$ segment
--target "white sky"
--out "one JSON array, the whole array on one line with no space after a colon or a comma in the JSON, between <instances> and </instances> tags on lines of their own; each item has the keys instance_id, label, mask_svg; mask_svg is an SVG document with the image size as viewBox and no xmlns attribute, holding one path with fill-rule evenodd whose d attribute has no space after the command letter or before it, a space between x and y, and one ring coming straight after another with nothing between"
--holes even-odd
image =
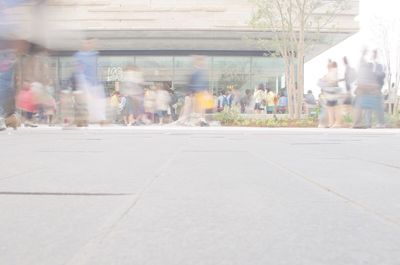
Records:
<instances>
[{"instance_id":1,"label":"white sky","mask_svg":"<svg viewBox=\"0 0 400 265\"><path fill-rule=\"evenodd\" d=\"M352 66L355 67L359 59L359 56L363 47L375 48L371 42L372 35L366 24L372 15L383 15L387 17L395 17L400 15L400 0L360 0L360 15L358 18L360 22L360 32L356 34L312 60L306 63L305 68L305 91L312 89L315 96L319 95L320 91L316 84L319 78L320 78L325 74L328 58L337 61L339 65L339 72L343 67L342 60L343 56L347 56L349 59Z\"/></svg>"}]
</instances>

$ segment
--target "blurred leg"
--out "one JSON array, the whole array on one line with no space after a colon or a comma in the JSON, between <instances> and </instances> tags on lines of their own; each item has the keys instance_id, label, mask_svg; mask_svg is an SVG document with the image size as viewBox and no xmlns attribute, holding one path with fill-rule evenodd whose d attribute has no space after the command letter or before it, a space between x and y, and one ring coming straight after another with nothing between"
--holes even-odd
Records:
<instances>
[{"instance_id":1,"label":"blurred leg","mask_svg":"<svg viewBox=\"0 0 400 265\"><path fill-rule=\"evenodd\" d=\"M60 94L60 106L61 122L65 124L71 124L73 119L73 102L72 93L68 91L62 91Z\"/></svg>"},{"instance_id":2,"label":"blurred leg","mask_svg":"<svg viewBox=\"0 0 400 265\"><path fill-rule=\"evenodd\" d=\"M371 128L372 124L372 110L370 109L366 109L363 111L363 115L365 119L365 124L367 128Z\"/></svg>"},{"instance_id":3,"label":"blurred leg","mask_svg":"<svg viewBox=\"0 0 400 265\"><path fill-rule=\"evenodd\" d=\"M377 122L377 126L380 127L384 126L385 122L384 115L384 101L383 96L377 96L376 100L377 100L376 104L376 108Z\"/></svg>"},{"instance_id":4,"label":"blurred leg","mask_svg":"<svg viewBox=\"0 0 400 265\"><path fill-rule=\"evenodd\" d=\"M365 102L365 97L363 96L357 96L354 101L353 116L353 128L365 128L364 119L365 112L363 108L364 100Z\"/></svg>"},{"instance_id":5,"label":"blurred leg","mask_svg":"<svg viewBox=\"0 0 400 265\"><path fill-rule=\"evenodd\" d=\"M74 92L74 99L75 119L75 124L78 126L88 126L89 120L88 100L87 97L86 93L81 91L78 91Z\"/></svg>"},{"instance_id":6,"label":"blurred leg","mask_svg":"<svg viewBox=\"0 0 400 265\"><path fill-rule=\"evenodd\" d=\"M328 121L328 126L331 127L335 124L335 108L331 106L329 106L327 107Z\"/></svg>"},{"instance_id":7,"label":"blurred leg","mask_svg":"<svg viewBox=\"0 0 400 265\"><path fill-rule=\"evenodd\" d=\"M342 105L338 105L334 107L335 119L334 117L335 121L334 127L338 128L343 127L343 107Z\"/></svg>"}]
</instances>

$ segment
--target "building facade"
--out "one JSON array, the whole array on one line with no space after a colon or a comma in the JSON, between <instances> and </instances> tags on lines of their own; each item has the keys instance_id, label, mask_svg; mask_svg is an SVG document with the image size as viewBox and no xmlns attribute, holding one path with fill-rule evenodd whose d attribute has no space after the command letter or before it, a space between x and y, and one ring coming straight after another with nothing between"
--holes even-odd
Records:
<instances>
[{"instance_id":1,"label":"building facade","mask_svg":"<svg viewBox=\"0 0 400 265\"><path fill-rule=\"evenodd\" d=\"M10 13L16 20L25 21L25 31L35 33L35 29L28 30L32 25L43 29L40 34L33 34L32 40L54 51L51 61L51 68L56 78L55 83L62 88L72 73L73 63L71 56L80 46L81 40L87 37L96 38L101 55L98 61L98 75L109 90L115 89L122 76L123 68L131 63L142 69L148 82L161 81L171 81L175 89L183 89L187 81L187 77L191 70L191 55L206 55L211 89L215 93L233 85L240 89L253 89L256 84L263 83L275 91L285 87L283 75L283 62L279 58L265 56L266 51L260 50L254 40L260 38L267 40L271 38L272 33L255 31L248 25L252 12L252 4L247 0L140 0L47 0L40 6L34 7L36 13L28 20L24 15L33 6L29 4L10 11ZM354 19L358 12L358 1L349 1L351 7L335 19L335 27L328 27L322 32L323 37L306 57L311 58L343 40L358 30L358 24Z\"/></svg>"}]
</instances>

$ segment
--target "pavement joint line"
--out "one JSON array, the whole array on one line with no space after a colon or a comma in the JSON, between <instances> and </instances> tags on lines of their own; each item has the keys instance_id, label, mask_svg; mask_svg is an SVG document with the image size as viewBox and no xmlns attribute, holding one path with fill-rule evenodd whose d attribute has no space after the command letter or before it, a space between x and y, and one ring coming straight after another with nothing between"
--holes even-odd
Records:
<instances>
[{"instance_id":1,"label":"pavement joint line","mask_svg":"<svg viewBox=\"0 0 400 265\"><path fill-rule=\"evenodd\" d=\"M361 158L353 156L347 156L348 158L357 160L365 162L373 163L374 164L383 166L388 167L394 169L400 170L400 166L397 166L383 162L371 160Z\"/></svg>"},{"instance_id":2,"label":"pavement joint line","mask_svg":"<svg viewBox=\"0 0 400 265\"><path fill-rule=\"evenodd\" d=\"M6 180L14 178L21 176L25 174L28 174L34 172L36 173L41 171L45 170L45 166L43 166L41 167L34 168L27 170L23 170L25 171L15 173L4 177L0 177L0 181Z\"/></svg>"},{"instance_id":3,"label":"pavement joint line","mask_svg":"<svg viewBox=\"0 0 400 265\"><path fill-rule=\"evenodd\" d=\"M389 168L396 169L400 170L400 166L393 165L388 163L378 161L366 159L352 155L347 155L337 154L335 151L334 155L343 157L342 158L342 160L347 160L351 159L374 164L387 167ZM323 156L326 155L332 155L332 153L329 153L325 151L319 151L319 154Z\"/></svg>"},{"instance_id":4,"label":"pavement joint line","mask_svg":"<svg viewBox=\"0 0 400 265\"><path fill-rule=\"evenodd\" d=\"M0 196L9 196L7 195L14 196L83 196L92 197L121 196L131 196L135 194L129 193L89 193L81 192L83 193L67 192L26 192L6 191L0 191Z\"/></svg>"},{"instance_id":5,"label":"pavement joint line","mask_svg":"<svg viewBox=\"0 0 400 265\"><path fill-rule=\"evenodd\" d=\"M88 241L72 258L65 263L65 265L83 265L90 264L89 259L94 255L97 246L103 242L106 238L112 234L115 228L128 214L137 204L141 200L145 194L155 182L159 178L164 176L167 169L178 156L178 155L182 153L182 150L185 145L184 143L181 148L176 149L176 150L164 164L159 168L151 179L147 182L142 190L122 207L117 211L118 213L109 218L108 222L103 225L99 233L90 239Z\"/></svg>"},{"instance_id":6,"label":"pavement joint line","mask_svg":"<svg viewBox=\"0 0 400 265\"><path fill-rule=\"evenodd\" d=\"M267 163L271 165L279 168L285 171L298 178L302 179L311 184L345 201L350 205L352 205L369 213L381 220L385 222L395 226L397 229L400 228L400 220L395 219L387 216L371 208L336 191L322 184L303 174L291 169L284 166L274 161L266 159L263 155L249 150L249 153Z\"/></svg>"},{"instance_id":7,"label":"pavement joint line","mask_svg":"<svg viewBox=\"0 0 400 265\"><path fill-rule=\"evenodd\" d=\"M85 150L38 150L33 152L40 153L103 153L106 151L100 150L102 151Z\"/></svg>"}]
</instances>

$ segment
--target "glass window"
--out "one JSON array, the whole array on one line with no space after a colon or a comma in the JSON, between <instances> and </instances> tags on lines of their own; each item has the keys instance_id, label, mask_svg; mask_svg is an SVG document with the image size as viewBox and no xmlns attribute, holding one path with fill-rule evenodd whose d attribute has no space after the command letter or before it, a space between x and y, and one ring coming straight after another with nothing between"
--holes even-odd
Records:
<instances>
[{"instance_id":1,"label":"glass window","mask_svg":"<svg viewBox=\"0 0 400 265\"><path fill-rule=\"evenodd\" d=\"M174 60L174 76L173 85L174 89L180 91L185 92L189 78L193 68L192 64L192 60L191 57L187 57L180 56L182 57L175 57Z\"/></svg>"},{"instance_id":2,"label":"glass window","mask_svg":"<svg viewBox=\"0 0 400 265\"><path fill-rule=\"evenodd\" d=\"M193 70L193 57L189 56L179 56L174 58L174 77L173 84L175 89L179 91L185 92L186 91L190 76L192 74ZM211 63L211 59L210 57L206 57L205 59L206 67L208 71L208 77L210 78L211 72L210 67Z\"/></svg>"},{"instance_id":3,"label":"glass window","mask_svg":"<svg viewBox=\"0 0 400 265\"><path fill-rule=\"evenodd\" d=\"M236 87L243 93L245 89L253 89L260 83L266 84L270 88L277 92L285 86L283 81L284 71L284 66L282 58L266 57L258 57L217 56L213 57L207 57L206 62L208 70L210 89L214 94L232 87ZM103 56L98 58L98 70L100 79L109 92L115 89L118 89L118 85L122 78L123 69L130 64L138 66L144 73L145 82L157 82L172 81L174 89L184 92L193 69L193 58L190 56L125 56ZM74 59L71 57L59 57L59 83L61 88L65 88L74 70ZM54 61L54 70L57 66L57 58Z\"/></svg>"},{"instance_id":4,"label":"glass window","mask_svg":"<svg viewBox=\"0 0 400 265\"><path fill-rule=\"evenodd\" d=\"M251 77L250 73L251 69L251 61L250 57L213 57L211 82L214 95L222 91L229 89L233 87L237 88L240 92L251 87Z\"/></svg>"},{"instance_id":5,"label":"glass window","mask_svg":"<svg viewBox=\"0 0 400 265\"><path fill-rule=\"evenodd\" d=\"M123 71L126 66L130 65L134 65L134 56L103 56L98 58L98 75L100 80L103 84L107 95L111 95L112 91L119 90L119 85L123 78Z\"/></svg>"},{"instance_id":6,"label":"glass window","mask_svg":"<svg viewBox=\"0 0 400 265\"><path fill-rule=\"evenodd\" d=\"M71 79L75 66L75 62L73 57L60 57L59 60L59 84L61 89L66 89L68 88L69 80Z\"/></svg>"},{"instance_id":7,"label":"glass window","mask_svg":"<svg viewBox=\"0 0 400 265\"><path fill-rule=\"evenodd\" d=\"M117 82L122 81L123 75L123 71L125 67L131 64L132 66L134 63L134 57L124 56L106 56L102 57L98 57L98 69L100 80L103 82Z\"/></svg>"},{"instance_id":8,"label":"glass window","mask_svg":"<svg viewBox=\"0 0 400 265\"><path fill-rule=\"evenodd\" d=\"M278 92L283 86L282 81L282 77L284 74L284 66L282 58L270 57L253 57L252 60L252 77L254 89L258 84L262 83L275 92Z\"/></svg>"},{"instance_id":9,"label":"glass window","mask_svg":"<svg viewBox=\"0 0 400 265\"><path fill-rule=\"evenodd\" d=\"M171 82L173 78L173 57L167 56L154 57L150 56L137 56L136 59L136 65L143 71L145 82L162 82L166 81Z\"/></svg>"}]
</instances>

